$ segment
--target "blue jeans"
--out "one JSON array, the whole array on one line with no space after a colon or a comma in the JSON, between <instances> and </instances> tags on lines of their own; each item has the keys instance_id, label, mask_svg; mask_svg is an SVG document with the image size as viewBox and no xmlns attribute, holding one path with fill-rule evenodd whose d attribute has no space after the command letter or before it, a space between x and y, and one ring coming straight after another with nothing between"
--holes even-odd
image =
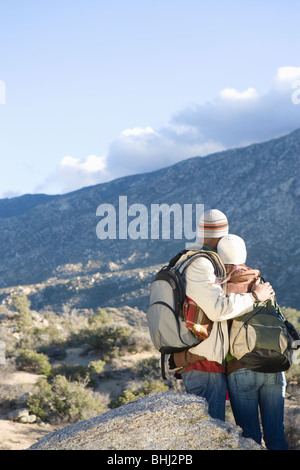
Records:
<instances>
[{"instance_id":1,"label":"blue jeans","mask_svg":"<svg viewBox=\"0 0 300 470\"><path fill-rule=\"evenodd\" d=\"M250 437L260 444L262 438L259 417L259 409L260 411L261 421L263 432L263 436L266 447L273 450L288 450L288 445L285 438L284 429L284 402L286 383L285 377L283 373L266 373L256 372L245 369L239 369L228 375L227 380L230 401L236 424L242 428L244 437Z\"/></svg>"},{"instance_id":2,"label":"blue jeans","mask_svg":"<svg viewBox=\"0 0 300 470\"><path fill-rule=\"evenodd\" d=\"M213 418L217 418L225 422L225 406L227 391L227 385L225 373L204 372L196 370L191 370L181 374L184 385L187 392L193 394L203 397L207 400L209 413Z\"/></svg>"}]
</instances>

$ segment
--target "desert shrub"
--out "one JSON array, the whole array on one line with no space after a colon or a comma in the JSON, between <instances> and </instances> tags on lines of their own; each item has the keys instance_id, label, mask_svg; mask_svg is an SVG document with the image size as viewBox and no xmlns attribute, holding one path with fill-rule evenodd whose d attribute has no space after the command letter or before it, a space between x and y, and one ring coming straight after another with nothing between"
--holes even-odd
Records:
<instances>
[{"instance_id":1,"label":"desert shrub","mask_svg":"<svg viewBox=\"0 0 300 470\"><path fill-rule=\"evenodd\" d=\"M14 296L12 300L12 304L15 309L17 312L16 316L17 322L17 327L18 331L26 332L28 329L32 328L33 324L32 314L30 308L31 304L26 295L21 295L19 296Z\"/></svg>"},{"instance_id":2,"label":"desert shrub","mask_svg":"<svg viewBox=\"0 0 300 470\"><path fill-rule=\"evenodd\" d=\"M5 364L1 364L0 367L0 411L2 406L7 407L14 399L22 393L22 385L17 383L12 385L7 380L8 377L16 371L15 364L8 359Z\"/></svg>"},{"instance_id":3,"label":"desert shrub","mask_svg":"<svg viewBox=\"0 0 300 470\"><path fill-rule=\"evenodd\" d=\"M134 389L130 390L126 390L120 395L118 399L109 403L109 408L115 408L126 404L131 401L136 399L154 392L169 391L169 386L165 385L160 381L146 381L141 387Z\"/></svg>"},{"instance_id":4,"label":"desert shrub","mask_svg":"<svg viewBox=\"0 0 300 470\"><path fill-rule=\"evenodd\" d=\"M101 374L105 365L105 361L101 360L97 360L91 362L88 367L90 374Z\"/></svg>"},{"instance_id":5,"label":"desert shrub","mask_svg":"<svg viewBox=\"0 0 300 470\"><path fill-rule=\"evenodd\" d=\"M131 334L131 329L126 326L118 326L114 325L108 326L107 325L94 328L93 325L89 328L83 329L77 333L71 335L69 344L73 345L87 344L98 353L104 355L104 359L107 360L116 357L120 354L120 350L126 348L129 342L129 338Z\"/></svg>"},{"instance_id":6,"label":"desert shrub","mask_svg":"<svg viewBox=\"0 0 300 470\"><path fill-rule=\"evenodd\" d=\"M113 317L106 310L102 308L98 308L98 309L95 314L89 317L88 320L88 324L92 327L99 327L104 325L108 325L112 323L113 323Z\"/></svg>"},{"instance_id":7,"label":"desert shrub","mask_svg":"<svg viewBox=\"0 0 300 470\"><path fill-rule=\"evenodd\" d=\"M39 339L39 343L41 346L46 345L46 346L50 344L59 344L63 343L66 339L67 336L64 333L58 324L54 323L52 323L47 326L39 327L35 328L34 335Z\"/></svg>"},{"instance_id":8,"label":"desert shrub","mask_svg":"<svg viewBox=\"0 0 300 470\"><path fill-rule=\"evenodd\" d=\"M49 319L46 319L46 315L39 315L35 312L30 310L31 304L27 297L23 295L13 297L13 307L17 312L15 315L15 326L18 336L17 345L18 349L28 349L41 350L38 352L42 352L46 353L46 348L52 344L62 344L65 340L67 336L66 333L62 327L60 318L53 313L52 314L48 313L47 315ZM48 321L48 325L43 323L43 319Z\"/></svg>"},{"instance_id":9,"label":"desert shrub","mask_svg":"<svg viewBox=\"0 0 300 470\"><path fill-rule=\"evenodd\" d=\"M293 308L287 307L281 307L282 312L287 319L287 320L291 322L299 333L300 333L300 311L297 310ZM294 352L294 362L288 371L285 372L286 377L288 381L293 380L295 378L300 376L300 351L298 348L298 350Z\"/></svg>"},{"instance_id":10,"label":"desert shrub","mask_svg":"<svg viewBox=\"0 0 300 470\"><path fill-rule=\"evenodd\" d=\"M160 376L160 368L159 359L157 356L153 356L149 358L146 358L137 362L135 366L137 372L136 373L138 377L146 377L144 376L159 378Z\"/></svg>"},{"instance_id":11,"label":"desert shrub","mask_svg":"<svg viewBox=\"0 0 300 470\"><path fill-rule=\"evenodd\" d=\"M292 322L298 331L300 330L300 311L297 310L293 308L287 307L280 307L285 317L291 322Z\"/></svg>"},{"instance_id":12,"label":"desert shrub","mask_svg":"<svg viewBox=\"0 0 300 470\"><path fill-rule=\"evenodd\" d=\"M27 404L32 413L39 417L44 421L50 420L50 416L54 416L54 412L52 409L53 394L52 387L45 379L41 379L43 380L38 381L35 387L35 391L30 395L27 401Z\"/></svg>"},{"instance_id":13,"label":"desert shrub","mask_svg":"<svg viewBox=\"0 0 300 470\"><path fill-rule=\"evenodd\" d=\"M51 360L64 360L67 355L66 349L64 343L50 343L52 344L40 346L38 349L38 352L46 354L49 358Z\"/></svg>"},{"instance_id":14,"label":"desert shrub","mask_svg":"<svg viewBox=\"0 0 300 470\"><path fill-rule=\"evenodd\" d=\"M105 361L101 360L96 360L98 361L93 361L87 366L77 364L73 365L64 363L65 364L55 365L51 370L51 372L48 377L49 382L53 381L54 377L60 375L65 377L69 381L75 381L80 382L84 384L88 387L94 387L96 383L99 374L102 372L105 365Z\"/></svg>"},{"instance_id":15,"label":"desert shrub","mask_svg":"<svg viewBox=\"0 0 300 470\"><path fill-rule=\"evenodd\" d=\"M32 413L39 417L44 421L53 422L60 420L67 422L74 423L81 420L90 418L99 414L103 411L101 403L92 394L82 383L68 381L66 377L57 374L51 383L44 379L38 382L34 391L28 399L27 403Z\"/></svg>"},{"instance_id":16,"label":"desert shrub","mask_svg":"<svg viewBox=\"0 0 300 470\"><path fill-rule=\"evenodd\" d=\"M43 353L40 354L32 350L23 350L16 358L16 364L18 369L29 372L32 372L43 375L49 375L51 371L51 366L49 362L49 358Z\"/></svg>"},{"instance_id":17,"label":"desert shrub","mask_svg":"<svg viewBox=\"0 0 300 470\"><path fill-rule=\"evenodd\" d=\"M141 330L133 330L128 340L128 346L127 348L129 353L136 353L144 351L149 351L153 350L153 346L149 333Z\"/></svg>"},{"instance_id":18,"label":"desert shrub","mask_svg":"<svg viewBox=\"0 0 300 470\"><path fill-rule=\"evenodd\" d=\"M103 370L105 365L105 361L101 360L96 360L98 361L93 361L89 364L88 368L89 374L89 381L87 385L91 387L95 387L99 374L101 374Z\"/></svg>"},{"instance_id":19,"label":"desert shrub","mask_svg":"<svg viewBox=\"0 0 300 470\"><path fill-rule=\"evenodd\" d=\"M64 364L57 365L54 367L52 369L48 379L49 381L53 380L56 376L60 375L66 377L67 381L71 381L86 382L89 376L89 371L88 367L76 364L74 365L64 363Z\"/></svg>"}]
</instances>

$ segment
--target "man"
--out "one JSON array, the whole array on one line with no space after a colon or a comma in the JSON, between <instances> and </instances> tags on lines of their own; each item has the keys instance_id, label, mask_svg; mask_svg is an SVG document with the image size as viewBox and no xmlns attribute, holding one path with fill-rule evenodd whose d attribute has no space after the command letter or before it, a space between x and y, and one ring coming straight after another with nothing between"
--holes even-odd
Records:
<instances>
[{"instance_id":1,"label":"man","mask_svg":"<svg viewBox=\"0 0 300 470\"><path fill-rule=\"evenodd\" d=\"M198 345L190 349L189 352L201 356L202 360L194 363L180 372L186 391L206 398L211 416L225 421L225 406L227 391L227 385L225 371L225 360L229 347L229 343L227 321L240 315L251 311L257 301L262 301L266 300L274 295L272 287L269 283L260 284L254 289L254 293L236 294L225 295L220 284L216 282L216 275L213 265L209 259L200 257L193 261L186 271L186 294L191 304L199 306L213 323L212 329L209 337ZM205 212L200 218L198 230L200 237L200 244L203 250L216 252L219 241L223 236L228 234L228 221L225 215L219 210L213 209ZM170 357L170 368L174 369L180 365L176 361L177 353Z\"/></svg>"}]
</instances>

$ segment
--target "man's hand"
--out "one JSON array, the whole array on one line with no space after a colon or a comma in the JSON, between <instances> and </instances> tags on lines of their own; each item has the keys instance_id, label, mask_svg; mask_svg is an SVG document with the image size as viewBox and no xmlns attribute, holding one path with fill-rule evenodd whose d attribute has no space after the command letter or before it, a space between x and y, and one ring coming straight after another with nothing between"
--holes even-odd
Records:
<instances>
[{"instance_id":1,"label":"man's hand","mask_svg":"<svg viewBox=\"0 0 300 470\"><path fill-rule=\"evenodd\" d=\"M269 282L267 282L262 284L260 283L259 282L253 290L256 294L260 302L261 301L262 302L271 298L274 297L275 294L273 289Z\"/></svg>"}]
</instances>

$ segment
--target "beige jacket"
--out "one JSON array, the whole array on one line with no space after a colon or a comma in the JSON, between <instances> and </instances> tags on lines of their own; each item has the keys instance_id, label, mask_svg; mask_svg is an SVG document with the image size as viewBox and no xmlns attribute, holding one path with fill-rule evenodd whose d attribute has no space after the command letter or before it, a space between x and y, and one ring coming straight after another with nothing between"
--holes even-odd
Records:
<instances>
[{"instance_id":1,"label":"beige jacket","mask_svg":"<svg viewBox=\"0 0 300 470\"><path fill-rule=\"evenodd\" d=\"M240 294L233 294L225 295L225 289L220 284L216 283L216 278L212 264L207 258L196 258L186 270L186 295L199 305L210 319L214 322L210 336L200 344L188 350L192 353L202 356L209 360L224 364L229 348L229 341L227 321L240 315L249 312L253 310L254 304L252 296L248 293Z\"/></svg>"}]
</instances>

